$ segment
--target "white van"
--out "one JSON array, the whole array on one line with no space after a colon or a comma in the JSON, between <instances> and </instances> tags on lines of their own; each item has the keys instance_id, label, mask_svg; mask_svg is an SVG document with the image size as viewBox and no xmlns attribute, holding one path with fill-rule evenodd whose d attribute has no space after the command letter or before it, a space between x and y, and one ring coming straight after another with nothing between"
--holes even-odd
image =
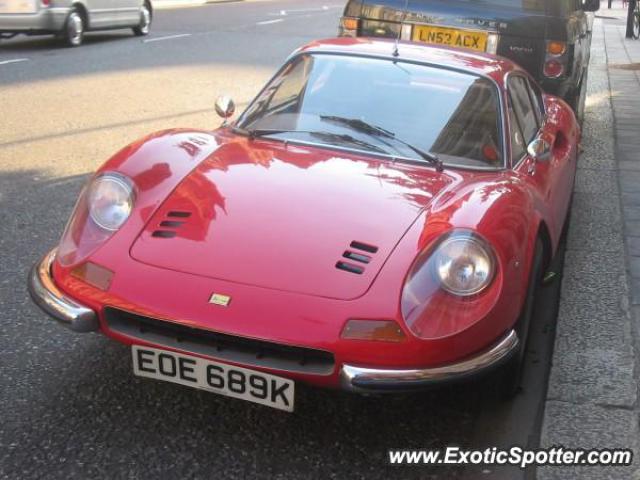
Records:
<instances>
[{"instance_id":1,"label":"white van","mask_svg":"<svg viewBox=\"0 0 640 480\"><path fill-rule=\"evenodd\" d=\"M78 46L82 43L85 31L127 28L132 28L136 35L145 35L149 33L153 12L151 0L0 0L0 38L10 38L18 34L36 35L45 34L53 34L64 40L68 46Z\"/></svg>"}]
</instances>

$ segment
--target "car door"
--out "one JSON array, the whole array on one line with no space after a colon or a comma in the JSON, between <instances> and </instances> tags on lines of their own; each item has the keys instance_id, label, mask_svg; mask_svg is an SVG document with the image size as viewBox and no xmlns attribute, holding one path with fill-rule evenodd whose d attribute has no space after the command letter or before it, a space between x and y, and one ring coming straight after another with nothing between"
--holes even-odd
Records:
<instances>
[{"instance_id":1,"label":"car door","mask_svg":"<svg viewBox=\"0 0 640 480\"><path fill-rule=\"evenodd\" d=\"M575 151L565 136L548 122L543 104L542 93L531 85L528 78L521 74L511 74L508 80L508 104L511 135L512 157L513 168L517 175L531 187L540 201L539 208L546 212L547 217L553 224L548 226L558 233L562 228L571 197L575 167ZM527 151L528 145L537 138L542 138L550 145L549 155L544 159L534 159Z\"/></svg>"},{"instance_id":2,"label":"car door","mask_svg":"<svg viewBox=\"0 0 640 480\"><path fill-rule=\"evenodd\" d=\"M118 0L119 5L120 9L119 14L121 20L124 24L128 26L137 25L140 23L140 11L142 4L142 0Z\"/></svg>"},{"instance_id":3,"label":"car door","mask_svg":"<svg viewBox=\"0 0 640 480\"><path fill-rule=\"evenodd\" d=\"M91 28L95 29L112 28L120 26L130 26L137 23L139 16L139 0L85 0L89 11Z\"/></svg>"}]
</instances>

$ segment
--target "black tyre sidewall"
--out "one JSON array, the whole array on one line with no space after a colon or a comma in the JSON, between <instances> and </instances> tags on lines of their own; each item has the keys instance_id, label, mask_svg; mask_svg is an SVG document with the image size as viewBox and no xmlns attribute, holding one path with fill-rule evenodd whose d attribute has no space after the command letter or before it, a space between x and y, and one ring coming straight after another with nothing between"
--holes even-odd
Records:
<instances>
[{"instance_id":1,"label":"black tyre sidewall","mask_svg":"<svg viewBox=\"0 0 640 480\"><path fill-rule=\"evenodd\" d=\"M73 8L69 14L65 23L64 30L62 34L62 38L67 46L72 47L77 47L83 44L85 31L86 26L84 18L77 8ZM81 18L83 30L81 34L79 43L77 44L72 43L72 40L69 34L69 23L71 18L73 14L77 14Z\"/></svg>"},{"instance_id":2,"label":"black tyre sidewall","mask_svg":"<svg viewBox=\"0 0 640 480\"><path fill-rule=\"evenodd\" d=\"M544 251L541 239L539 237L536 242L527 289L527 295L523 306L523 310L515 326L516 333L518 334L519 342L518 348L511 358L505 366L500 379L501 383L500 387L503 397L508 399L513 397L518 392L520 381L522 376L529 334L531 327L531 322L535 312L535 301L537 292L541 284L543 273L543 259Z\"/></svg>"}]
</instances>

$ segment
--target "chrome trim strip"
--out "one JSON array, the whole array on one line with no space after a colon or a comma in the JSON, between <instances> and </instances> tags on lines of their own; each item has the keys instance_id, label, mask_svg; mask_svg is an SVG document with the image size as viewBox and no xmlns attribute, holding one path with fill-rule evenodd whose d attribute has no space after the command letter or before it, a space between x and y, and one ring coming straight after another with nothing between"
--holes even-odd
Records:
<instances>
[{"instance_id":1,"label":"chrome trim strip","mask_svg":"<svg viewBox=\"0 0 640 480\"><path fill-rule=\"evenodd\" d=\"M519 344L519 340L516 332L512 329L502 339L487 350L469 359L456 363L440 367L420 369L402 370L367 368L344 364L340 374L343 387L349 390L364 392L371 392L389 390L398 390L414 388L442 382L455 380L476 374L495 366L505 360L515 351Z\"/></svg>"},{"instance_id":2,"label":"chrome trim strip","mask_svg":"<svg viewBox=\"0 0 640 480\"><path fill-rule=\"evenodd\" d=\"M95 331L99 329L98 319L95 311L78 303L64 294L56 285L51 274L51 267L56 255L56 248L44 256L42 260L35 264L31 270L28 280L28 288L33 301L45 312L75 332L83 333Z\"/></svg>"},{"instance_id":3,"label":"chrome trim strip","mask_svg":"<svg viewBox=\"0 0 640 480\"><path fill-rule=\"evenodd\" d=\"M505 97L505 103L506 109L504 113L504 117L508 117L509 109L511 103L509 83L512 76L519 76L531 83L531 81L526 73L518 70L511 70L505 74L504 81L505 87L504 91ZM508 136L509 138L509 154L508 159L511 166L511 170L517 169L528 156L525 147L525 152L517 162L513 163L511 157L511 152L513 149L511 143L512 136L511 135L511 123L509 118L509 127L510 129L507 135L505 133L505 141ZM545 123L547 115L547 110L544 102L544 98L541 98L542 118L537 134L539 135ZM542 88L535 82L536 86L541 89ZM540 91L544 96L544 91Z\"/></svg>"}]
</instances>

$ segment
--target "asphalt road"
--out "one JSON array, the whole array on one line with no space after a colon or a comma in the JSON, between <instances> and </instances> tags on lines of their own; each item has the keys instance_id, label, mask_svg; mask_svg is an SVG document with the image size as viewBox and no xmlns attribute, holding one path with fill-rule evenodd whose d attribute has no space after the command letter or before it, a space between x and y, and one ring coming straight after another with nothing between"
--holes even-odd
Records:
<instances>
[{"instance_id":1,"label":"asphalt road","mask_svg":"<svg viewBox=\"0 0 640 480\"><path fill-rule=\"evenodd\" d=\"M0 478L17 479L46 478L386 478L523 478L525 473L514 470L474 468L462 471L443 467L400 468L387 466L388 448L438 448L449 445L477 446L536 446L552 338L559 281L543 290L522 393L510 404L496 400L490 380L438 391L406 396L369 398L299 387L296 413L288 414L202 392L132 377L129 350L98 335L75 335L59 327L29 302L24 280L32 263L57 241L86 175L125 144L150 131L177 126L215 128L220 122L213 110L214 99L221 93L231 94L242 107L292 50L311 39L334 35L342 2L325 3L309 0L266 0L157 11L151 36L141 40L124 31L90 34L81 49L60 48L52 38L18 38L0 42L0 370Z\"/></svg>"}]
</instances>

